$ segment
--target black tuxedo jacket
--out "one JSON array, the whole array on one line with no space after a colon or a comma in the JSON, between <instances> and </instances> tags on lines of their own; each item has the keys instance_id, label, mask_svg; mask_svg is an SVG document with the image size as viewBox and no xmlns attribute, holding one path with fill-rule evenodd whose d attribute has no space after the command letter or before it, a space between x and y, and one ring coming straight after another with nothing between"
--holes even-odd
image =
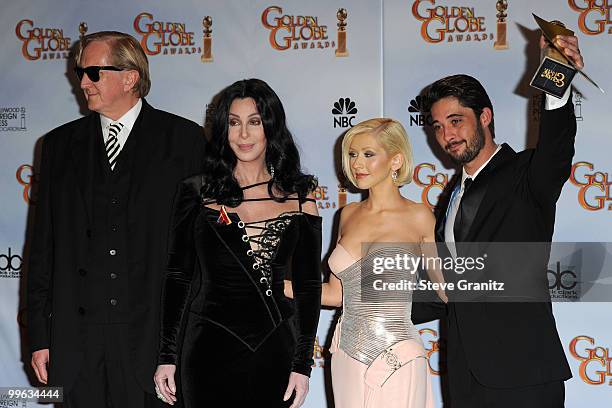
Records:
<instances>
[{"instance_id":1,"label":"black tuxedo jacket","mask_svg":"<svg viewBox=\"0 0 612 408\"><path fill-rule=\"evenodd\" d=\"M540 135L536 148L516 153L506 143L482 170L462 197L465 227L455 238L457 242L550 242L553 234L556 202L570 173L576 127L573 104L569 101L564 107L549 111L542 109ZM419 323L446 316L449 325L447 351L449 378L452 392L453 365L461 363L454 361L457 346L463 348L469 370L482 385L490 387L511 388L569 379L572 375L557 332L550 302L512 303L489 302L485 303L467 302L455 302L451 300L446 309L443 304L417 303L413 305L413 321ZM436 242L444 242L444 227L451 193L462 177L456 176L441 196L436 211ZM541 268L541 280L546 280L546 263ZM509 259L509 263L517 260Z\"/></svg>"},{"instance_id":2,"label":"black tuxedo jacket","mask_svg":"<svg viewBox=\"0 0 612 408\"><path fill-rule=\"evenodd\" d=\"M81 270L87 271L91 264L92 189L95 159L93 146L101 141L102 135L99 113L92 113L87 116L56 128L44 137L40 174L39 189L28 274L28 331L31 351L50 348L49 380L51 384L65 387L65 391L69 390L78 374L83 356L84 321L78 311L80 306L79 279ZM129 196L127 207L129 290L129 344L131 368L144 389L153 393L153 375L156 367L159 339L161 286L167 255L167 241L172 202L178 182L187 176L200 172L205 142L201 126L178 116L155 109L143 100L142 108L129 136L135 144L132 156Z\"/></svg>"}]
</instances>

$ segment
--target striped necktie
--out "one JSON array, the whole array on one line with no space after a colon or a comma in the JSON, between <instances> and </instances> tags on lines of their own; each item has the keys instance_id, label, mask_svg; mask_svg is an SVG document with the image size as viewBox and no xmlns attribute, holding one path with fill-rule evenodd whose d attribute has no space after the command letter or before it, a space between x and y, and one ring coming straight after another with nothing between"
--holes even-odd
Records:
<instances>
[{"instance_id":1,"label":"striped necktie","mask_svg":"<svg viewBox=\"0 0 612 408\"><path fill-rule=\"evenodd\" d=\"M117 123L111 124L109 128L108 138L105 144L105 148L108 158L111 169L113 170L118 156L120 151L120 145L119 141L117 137L121 131L124 125L118 122Z\"/></svg>"}]
</instances>

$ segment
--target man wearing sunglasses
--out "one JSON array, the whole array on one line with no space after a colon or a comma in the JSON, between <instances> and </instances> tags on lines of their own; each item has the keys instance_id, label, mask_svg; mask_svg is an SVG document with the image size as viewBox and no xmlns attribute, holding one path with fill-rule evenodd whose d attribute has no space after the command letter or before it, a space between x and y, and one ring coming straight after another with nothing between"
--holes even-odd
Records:
<instances>
[{"instance_id":1,"label":"man wearing sunglasses","mask_svg":"<svg viewBox=\"0 0 612 408\"><path fill-rule=\"evenodd\" d=\"M152 387L157 358L160 294L167 247L168 223L176 185L181 179L199 172L204 148L204 138L201 126L182 118L153 108L144 99L150 88L148 60L139 43L131 35L115 32L99 32L84 37L77 54L75 71L91 114L59 127L44 137L39 188L28 276L28 325L33 367L39 380L45 384L64 387L65 407L107 408L165 406L156 396Z\"/></svg>"}]
</instances>

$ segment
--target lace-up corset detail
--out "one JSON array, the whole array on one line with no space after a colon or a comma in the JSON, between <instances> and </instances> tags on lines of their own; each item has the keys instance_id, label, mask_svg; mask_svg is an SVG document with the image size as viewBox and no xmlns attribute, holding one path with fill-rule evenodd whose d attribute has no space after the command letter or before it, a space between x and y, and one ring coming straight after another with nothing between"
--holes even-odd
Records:
<instances>
[{"instance_id":1,"label":"lace-up corset detail","mask_svg":"<svg viewBox=\"0 0 612 408\"><path fill-rule=\"evenodd\" d=\"M271 263L283 233L290 223L292 216L302 214L298 211L284 212L275 218L263 221L246 222L240 221L236 225L243 230L242 240L252 246L247 251L247 255L253 258L252 269L261 273L259 281L266 288L265 292L266 296L272 296L272 270ZM260 234L251 235L247 234L246 228L260 230ZM254 250L252 243L256 245Z\"/></svg>"},{"instance_id":2,"label":"lace-up corset detail","mask_svg":"<svg viewBox=\"0 0 612 408\"><path fill-rule=\"evenodd\" d=\"M250 267L255 273L258 281L267 297L272 297L273 291L272 263L275 258L282 236L291 223L294 216L302 216L302 201L314 201L310 198L286 197L286 201L298 201L299 211L285 211L274 217L261 220L246 222L241 219L237 212L228 212L226 207L222 205L220 211L207 206L211 204L217 204L214 200L202 200L202 205L211 210L220 213L216 223L224 224L229 228L239 228L241 235L241 240L247 244L246 254L252 261ZM265 197L261 198L245 198L242 202L255 201L273 201L274 197ZM243 190L256 186L269 183L265 182L242 187Z\"/></svg>"}]
</instances>

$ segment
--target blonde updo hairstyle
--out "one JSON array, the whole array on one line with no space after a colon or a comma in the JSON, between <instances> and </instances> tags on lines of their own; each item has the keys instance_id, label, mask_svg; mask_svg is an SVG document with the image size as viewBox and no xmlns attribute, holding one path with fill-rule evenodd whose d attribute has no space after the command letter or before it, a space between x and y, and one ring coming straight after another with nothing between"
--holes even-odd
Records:
<instances>
[{"instance_id":1,"label":"blonde updo hairstyle","mask_svg":"<svg viewBox=\"0 0 612 408\"><path fill-rule=\"evenodd\" d=\"M373 135L388 154L393 156L399 153L403 156L403 162L401 166L397 171L397 177L394 183L398 186L402 186L411 182L414 168L413 158L411 145L406 132L401 123L396 120L387 118L375 118L361 122L350 129L345 135L342 141L342 166L344 174L353 185L357 186L357 182L352 173L351 169L349 152L351 144L355 136L365 133Z\"/></svg>"}]
</instances>

